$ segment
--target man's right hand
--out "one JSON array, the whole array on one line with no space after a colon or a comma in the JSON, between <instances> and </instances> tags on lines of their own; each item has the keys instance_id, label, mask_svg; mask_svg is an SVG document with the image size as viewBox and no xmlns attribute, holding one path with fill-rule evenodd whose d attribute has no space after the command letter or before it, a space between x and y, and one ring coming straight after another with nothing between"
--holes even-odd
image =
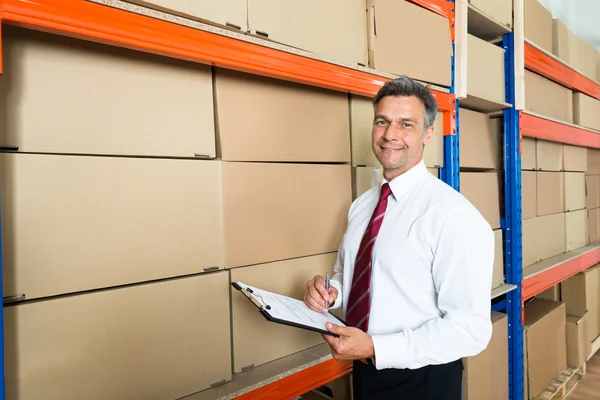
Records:
<instances>
[{"instance_id":1,"label":"man's right hand","mask_svg":"<svg viewBox=\"0 0 600 400\"><path fill-rule=\"evenodd\" d=\"M327 312L326 301L328 301L330 306L332 306L338 297L338 290L331 286L328 294L325 285L325 279L321 276L317 275L312 279L307 282L304 298L305 304L311 309L317 312Z\"/></svg>"}]
</instances>

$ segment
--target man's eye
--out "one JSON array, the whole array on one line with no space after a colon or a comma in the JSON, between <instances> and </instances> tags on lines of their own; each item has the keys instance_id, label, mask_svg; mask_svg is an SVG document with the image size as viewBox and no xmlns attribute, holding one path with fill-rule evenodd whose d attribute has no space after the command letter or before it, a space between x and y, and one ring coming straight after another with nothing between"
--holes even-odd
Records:
<instances>
[{"instance_id":1,"label":"man's eye","mask_svg":"<svg viewBox=\"0 0 600 400\"><path fill-rule=\"evenodd\" d=\"M385 121L381 120L377 121L376 120L376 125L385 125L386 123Z\"/></svg>"},{"instance_id":2,"label":"man's eye","mask_svg":"<svg viewBox=\"0 0 600 400\"><path fill-rule=\"evenodd\" d=\"M404 122L403 127L407 128L411 128L413 125L409 123L405 123Z\"/></svg>"}]
</instances>

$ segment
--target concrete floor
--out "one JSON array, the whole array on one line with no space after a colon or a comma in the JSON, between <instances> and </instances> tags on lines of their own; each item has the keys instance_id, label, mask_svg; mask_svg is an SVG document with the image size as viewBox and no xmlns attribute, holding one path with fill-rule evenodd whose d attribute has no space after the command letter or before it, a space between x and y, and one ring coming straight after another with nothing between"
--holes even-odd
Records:
<instances>
[{"instance_id":1,"label":"concrete floor","mask_svg":"<svg viewBox=\"0 0 600 400\"><path fill-rule=\"evenodd\" d=\"M575 388L575 389L571 394L566 397L566 400L600 400L600 352L598 352L587 362L587 371L585 376Z\"/></svg>"}]
</instances>

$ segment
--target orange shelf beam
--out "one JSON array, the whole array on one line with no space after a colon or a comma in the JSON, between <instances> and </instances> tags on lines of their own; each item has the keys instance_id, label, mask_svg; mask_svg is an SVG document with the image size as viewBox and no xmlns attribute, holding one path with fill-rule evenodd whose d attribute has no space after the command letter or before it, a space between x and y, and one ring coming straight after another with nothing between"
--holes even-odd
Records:
<instances>
[{"instance_id":1,"label":"orange shelf beam","mask_svg":"<svg viewBox=\"0 0 600 400\"><path fill-rule=\"evenodd\" d=\"M372 97L388 79L384 77L247 42L117 9L83 0L3 0L0 17L3 23L60 34L92 41L208 64L305 84ZM454 94L433 91L440 111L452 111L454 106Z\"/></svg>"},{"instance_id":2,"label":"orange shelf beam","mask_svg":"<svg viewBox=\"0 0 600 400\"><path fill-rule=\"evenodd\" d=\"M327 383L346 375L350 373L352 369L352 362L339 362L332 359L279 380L236 398L238 400L269 400L273 399L284 400L289 400L306 393Z\"/></svg>"},{"instance_id":3,"label":"orange shelf beam","mask_svg":"<svg viewBox=\"0 0 600 400\"><path fill-rule=\"evenodd\" d=\"M600 85L592 80L586 77L560 62L528 43L525 43L524 50L524 60L525 68L531 70L559 83L564 86L573 90L583 93L600 100Z\"/></svg>"},{"instance_id":4,"label":"orange shelf beam","mask_svg":"<svg viewBox=\"0 0 600 400\"><path fill-rule=\"evenodd\" d=\"M454 20L454 3L447 0L408 0L411 2L438 14L450 20Z\"/></svg>"},{"instance_id":5,"label":"orange shelf beam","mask_svg":"<svg viewBox=\"0 0 600 400\"><path fill-rule=\"evenodd\" d=\"M581 128L575 127L558 122L531 115L526 113L520 112L520 127L521 135L536 138L580 146L594 148L600 148L600 134Z\"/></svg>"},{"instance_id":6,"label":"orange shelf beam","mask_svg":"<svg viewBox=\"0 0 600 400\"><path fill-rule=\"evenodd\" d=\"M600 247L587 252L576 258L567 261L547 271L531 277L527 278L522 281L522 297L523 301L527 300L578 273L600 262Z\"/></svg>"}]
</instances>

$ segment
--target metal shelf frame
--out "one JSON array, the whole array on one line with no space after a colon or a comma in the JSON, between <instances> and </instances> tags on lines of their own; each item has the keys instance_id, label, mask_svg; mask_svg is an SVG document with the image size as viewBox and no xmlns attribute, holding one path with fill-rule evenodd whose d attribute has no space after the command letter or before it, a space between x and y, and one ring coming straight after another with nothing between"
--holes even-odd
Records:
<instances>
[{"instance_id":1,"label":"metal shelf frame","mask_svg":"<svg viewBox=\"0 0 600 400\"><path fill-rule=\"evenodd\" d=\"M515 107L515 42L514 31L503 35L502 45L505 50L505 84L506 102L513 105L503 111L504 115L504 201L505 205L503 231L504 229L505 269L506 283L517 285L516 289L507 293L504 306L508 317L509 384L509 400L522 400L524 396L524 378L523 337L521 288L522 276L522 203L520 133L518 113Z\"/></svg>"},{"instance_id":2,"label":"metal shelf frame","mask_svg":"<svg viewBox=\"0 0 600 400\"><path fill-rule=\"evenodd\" d=\"M245 41L148 17L84 0L0 0L0 73L2 73L1 31L2 23L165 56L199 63L212 65L344 92L372 97L389 78L369 70L352 68L260 45L260 39ZM504 110L505 178L505 216L504 221L506 268L506 283L516 285L494 309L505 309L509 319L509 383L511 400L521 400L523 396L523 348L521 283L522 279L521 236L520 130L519 125L520 117L515 107L514 37L512 32L504 36L502 45L505 49L506 102L514 106ZM408 0L448 19L451 27L453 55L452 60L452 83L449 93L433 90L440 111L444 113L444 166L440 171L440 178L460 192L459 167L459 103L455 96L455 0ZM332 359L243 395L240 399L291 399L351 372L352 364L339 362ZM537 56L530 51L530 67L536 68ZM0 390L0 400L5 398L4 378ZM4 360L3 335L0 339L0 354ZM0 363L0 372L4 377L4 363ZM3 332L2 319L0 314L0 332ZM544 72L544 67L538 65L537 70ZM586 86L586 82L574 82Z\"/></svg>"}]
</instances>

